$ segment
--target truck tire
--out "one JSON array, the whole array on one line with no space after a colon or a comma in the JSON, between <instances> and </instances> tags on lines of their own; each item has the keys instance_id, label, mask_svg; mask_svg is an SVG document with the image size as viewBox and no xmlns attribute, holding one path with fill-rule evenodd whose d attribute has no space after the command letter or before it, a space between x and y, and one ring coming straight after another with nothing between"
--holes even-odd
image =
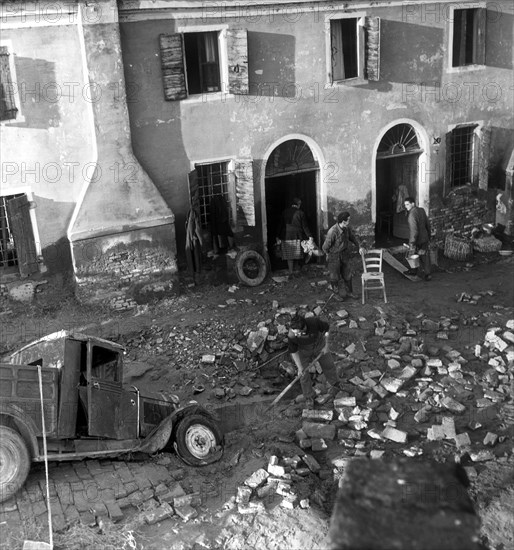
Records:
<instances>
[{"instance_id":1,"label":"truck tire","mask_svg":"<svg viewBox=\"0 0 514 550\"><path fill-rule=\"evenodd\" d=\"M0 502L3 502L15 494L24 484L28 475L30 467L30 455L24 440L16 430L5 426L0 426Z\"/></svg>"},{"instance_id":2,"label":"truck tire","mask_svg":"<svg viewBox=\"0 0 514 550\"><path fill-rule=\"evenodd\" d=\"M223 435L217 423L212 419L200 414L193 414L182 419L178 425L175 434L174 447L179 457L187 464L194 466L198 466L210 464L219 460L223 453Z\"/></svg>"},{"instance_id":3,"label":"truck tire","mask_svg":"<svg viewBox=\"0 0 514 550\"><path fill-rule=\"evenodd\" d=\"M240 281L248 286L258 286L264 281L268 274L269 270L268 264L263 256L255 250L246 250L239 253L235 260L235 267L238 278Z\"/></svg>"}]
</instances>

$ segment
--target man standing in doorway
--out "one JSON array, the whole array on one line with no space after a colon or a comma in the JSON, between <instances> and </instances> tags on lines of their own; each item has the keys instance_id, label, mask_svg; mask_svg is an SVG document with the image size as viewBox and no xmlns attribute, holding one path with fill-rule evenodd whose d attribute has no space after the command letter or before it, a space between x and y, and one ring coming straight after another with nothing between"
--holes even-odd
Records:
<instances>
[{"instance_id":1,"label":"man standing in doorway","mask_svg":"<svg viewBox=\"0 0 514 550\"><path fill-rule=\"evenodd\" d=\"M425 280L431 280L431 271L429 247L429 242L431 233L429 220L424 209L415 205L415 199L412 197L407 197L404 202L408 214L409 234L409 250L410 254L419 254L422 272ZM419 268L415 270L408 270L409 275L419 275Z\"/></svg>"},{"instance_id":2,"label":"man standing in doorway","mask_svg":"<svg viewBox=\"0 0 514 550\"><path fill-rule=\"evenodd\" d=\"M329 230L322 248L327 255L330 280L331 286L333 291L338 291L343 299L346 294L345 289L338 284L341 279L347 290L347 295L352 298L357 298L353 292L352 271L350 260L350 242L359 248L359 252L361 255L364 251L355 233L349 225L350 221L350 212L343 212L338 215L336 223Z\"/></svg>"}]
</instances>

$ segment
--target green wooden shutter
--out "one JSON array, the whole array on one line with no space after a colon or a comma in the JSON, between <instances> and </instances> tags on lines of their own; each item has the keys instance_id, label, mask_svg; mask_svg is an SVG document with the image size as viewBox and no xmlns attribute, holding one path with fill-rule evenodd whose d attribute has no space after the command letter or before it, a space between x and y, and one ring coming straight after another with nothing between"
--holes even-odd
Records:
<instances>
[{"instance_id":1,"label":"green wooden shutter","mask_svg":"<svg viewBox=\"0 0 514 550\"><path fill-rule=\"evenodd\" d=\"M248 58L247 31L244 29L227 29L227 35L228 75L228 92L234 94L249 94L248 69Z\"/></svg>"},{"instance_id":2,"label":"green wooden shutter","mask_svg":"<svg viewBox=\"0 0 514 550\"><path fill-rule=\"evenodd\" d=\"M10 120L16 118L18 110L15 104L14 91L11 78L9 60L9 53L7 47L3 46L0 49L0 120Z\"/></svg>"},{"instance_id":3,"label":"green wooden shutter","mask_svg":"<svg viewBox=\"0 0 514 550\"><path fill-rule=\"evenodd\" d=\"M19 271L22 276L28 276L38 271L38 266L37 255L30 213L31 204L25 194L21 196L7 201L7 212L11 230L13 236L17 254Z\"/></svg>"},{"instance_id":4,"label":"green wooden shutter","mask_svg":"<svg viewBox=\"0 0 514 550\"><path fill-rule=\"evenodd\" d=\"M486 50L485 46L486 40L486 30L487 10L484 8L476 8L475 23L476 32L475 30L474 54L473 63L480 65L486 65Z\"/></svg>"},{"instance_id":5,"label":"green wooden shutter","mask_svg":"<svg viewBox=\"0 0 514 550\"><path fill-rule=\"evenodd\" d=\"M159 39L161 58L161 64L163 79L164 94L167 101L175 101L187 98L187 92L185 75L184 58L183 39L182 34L174 34L170 35L164 34L160 34Z\"/></svg>"},{"instance_id":6,"label":"green wooden shutter","mask_svg":"<svg viewBox=\"0 0 514 550\"><path fill-rule=\"evenodd\" d=\"M482 128L480 135L478 158L478 183L479 189L488 190L489 163L490 159L491 129L492 128Z\"/></svg>"},{"instance_id":7,"label":"green wooden shutter","mask_svg":"<svg viewBox=\"0 0 514 550\"><path fill-rule=\"evenodd\" d=\"M365 52L365 62L366 78L371 81L378 81L380 77L380 17L365 17L365 35L366 39Z\"/></svg>"},{"instance_id":8,"label":"green wooden shutter","mask_svg":"<svg viewBox=\"0 0 514 550\"><path fill-rule=\"evenodd\" d=\"M254 194L253 171L253 164L251 160L235 160L235 185L237 226L255 226L255 205Z\"/></svg>"}]
</instances>

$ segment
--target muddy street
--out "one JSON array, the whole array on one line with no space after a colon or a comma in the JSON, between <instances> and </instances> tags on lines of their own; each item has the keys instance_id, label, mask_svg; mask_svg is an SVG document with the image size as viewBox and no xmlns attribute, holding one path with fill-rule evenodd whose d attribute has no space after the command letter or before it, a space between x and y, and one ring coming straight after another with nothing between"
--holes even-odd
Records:
<instances>
[{"instance_id":1,"label":"muddy street","mask_svg":"<svg viewBox=\"0 0 514 550\"><path fill-rule=\"evenodd\" d=\"M411 282L386 265L387 304L377 292L363 306L359 300L338 301L329 290L324 265L305 265L300 276L288 281L279 271L260 286L184 284L180 296L115 314L107 309L79 306L56 280L49 280L29 305L4 300L2 351L4 357L22 345L51 332L64 329L98 336L125 346L125 385L136 385L140 391L178 395L183 402L194 398L216 416L225 434L225 450L221 461L199 468L186 465L170 450L145 457L50 463L50 503L57 548L234 549L325 549L336 489L351 459L386 460L400 458L462 464L470 481L469 492L481 521L481 541L486 549L514 548L512 516L514 509L514 409L513 398L514 310L513 259L483 254L483 260L468 264L448 261L439 268L431 282ZM286 327L296 310L319 315L330 322L330 345L336 361L342 391L327 399L327 383L314 366L316 409L305 409L299 383L274 407L269 406L296 374L286 348ZM24 540L48 540L46 528L45 474L43 464L33 466L24 488L0 507L1 548L21 548Z\"/></svg>"}]
</instances>

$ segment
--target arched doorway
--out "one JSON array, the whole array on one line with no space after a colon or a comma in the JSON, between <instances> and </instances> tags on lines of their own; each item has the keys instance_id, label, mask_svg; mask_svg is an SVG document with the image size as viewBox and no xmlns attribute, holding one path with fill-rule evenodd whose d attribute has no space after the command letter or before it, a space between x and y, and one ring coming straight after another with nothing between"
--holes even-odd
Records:
<instances>
[{"instance_id":1,"label":"arched doorway","mask_svg":"<svg viewBox=\"0 0 514 550\"><path fill-rule=\"evenodd\" d=\"M293 139L282 142L270 154L265 165L265 195L268 251L272 249L278 233L281 216L284 209L290 206L294 197L302 198L302 209L306 215L309 227L314 236L318 237L318 215L317 188L319 165L309 145L301 139ZM271 254L272 269L282 268L282 262Z\"/></svg>"},{"instance_id":2,"label":"arched doorway","mask_svg":"<svg viewBox=\"0 0 514 550\"><path fill-rule=\"evenodd\" d=\"M407 123L399 123L388 129L379 142L376 154L376 180L375 184L376 226L376 241L378 245L390 244L409 238L407 218L403 203L404 199L408 196L413 196L418 202L420 197L419 183L420 169L420 157L424 152L419 140L418 135L413 126Z\"/></svg>"}]
</instances>

